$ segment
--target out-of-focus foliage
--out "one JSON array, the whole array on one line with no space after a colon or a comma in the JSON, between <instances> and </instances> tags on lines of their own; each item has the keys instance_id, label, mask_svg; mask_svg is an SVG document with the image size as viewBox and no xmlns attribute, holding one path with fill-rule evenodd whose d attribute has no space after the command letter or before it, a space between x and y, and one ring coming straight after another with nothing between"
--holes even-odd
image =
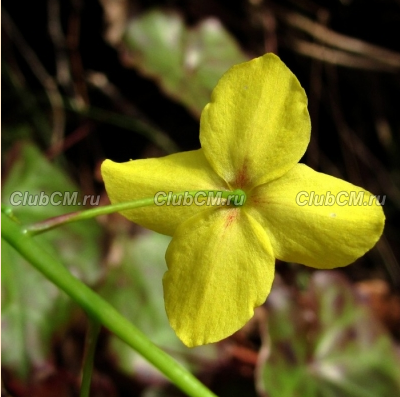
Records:
<instances>
[{"instance_id":1,"label":"out-of-focus foliage","mask_svg":"<svg viewBox=\"0 0 400 397\"><path fill-rule=\"evenodd\" d=\"M68 320L71 307L69 299L41 275L2 239L2 364L18 372L22 376L26 375L31 367L43 364L48 357L51 339L55 331ZM55 202L61 202L66 193L78 192L77 188L69 179L64 171L47 161L39 149L30 144L24 144L20 149L2 189L2 203L9 206L17 218L25 224L82 209L77 205L40 205L39 201L34 205L29 205L28 199L23 206L23 195L27 192L32 198L35 194L40 197L41 192L48 195L58 192L53 198ZM100 265L102 253L100 244L102 233L100 228L94 220L89 222L72 224L36 237L55 257L59 257L73 274L89 284L96 282L100 275L101 269ZM14 192L22 192L14 197L14 202L21 200L21 205L11 206L10 198Z\"/></svg>"},{"instance_id":2,"label":"out-of-focus foliage","mask_svg":"<svg viewBox=\"0 0 400 397\"><path fill-rule=\"evenodd\" d=\"M162 277L167 269L165 262L164 255L171 238L152 232L148 232L135 238L130 238L126 236L120 236L113 241L109 265L110 269L104 284L99 291L101 295L130 320L142 331L151 336L151 340L171 354L184 365L196 369L191 363L206 361L211 361L215 359L215 345L203 346L189 351L177 337L168 322L164 306L162 283ZM116 338L111 337L111 349L114 353L120 367L127 373L151 373L154 377L157 372L134 351Z\"/></svg>"},{"instance_id":3,"label":"out-of-focus foliage","mask_svg":"<svg viewBox=\"0 0 400 397\"><path fill-rule=\"evenodd\" d=\"M142 73L156 80L166 93L189 108L198 117L205 105L209 102L211 92L224 72L237 63L243 62L248 59L241 50L237 42L225 29L218 20L213 18L205 19L195 27L191 28L187 27L179 14L173 12L167 13L157 10L153 10L130 21L125 32L124 41L130 54L129 61Z\"/></svg>"},{"instance_id":4,"label":"out-of-focus foliage","mask_svg":"<svg viewBox=\"0 0 400 397\"><path fill-rule=\"evenodd\" d=\"M356 397L390 397L400 394L400 357L393 342L371 314L358 302L351 287L345 278L337 272L315 272L310 280L307 290L302 292L292 290L278 281L275 285L268 299L269 315L265 330L262 359L260 363L259 382L260 389L266 392L272 397L333 397L337 396Z\"/></svg>"}]
</instances>

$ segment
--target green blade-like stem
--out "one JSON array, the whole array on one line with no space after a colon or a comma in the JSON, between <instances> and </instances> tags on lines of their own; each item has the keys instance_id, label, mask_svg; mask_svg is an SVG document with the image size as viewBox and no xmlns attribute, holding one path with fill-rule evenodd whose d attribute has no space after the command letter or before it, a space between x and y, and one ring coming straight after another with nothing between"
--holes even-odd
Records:
<instances>
[{"instance_id":1,"label":"green blade-like stem","mask_svg":"<svg viewBox=\"0 0 400 397\"><path fill-rule=\"evenodd\" d=\"M90 397L90 388L93 370L94 360L98 336L101 328L101 324L95 319L89 318L88 328L85 343L85 351L83 360L82 371L82 377L81 384L80 397Z\"/></svg>"},{"instance_id":2,"label":"green blade-like stem","mask_svg":"<svg viewBox=\"0 0 400 397\"><path fill-rule=\"evenodd\" d=\"M154 205L164 205L161 203L167 201L169 197L151 197L122 203L114 204L66 214L45 220L25 227L25 233L32 235L39 234L51 230L55 228L72 222L90 219L98 216L147 206ZM200 193L204 195L200 198L205 200L204 196L209 197L208 195L215 195L212 197L222 199L222 205L227 202L228 206L230 201L234 202L235 197L240 200L243 196L244 192L240 191L241 193L226 191L204 190L200 191L180 192L173 195L180 196L189 195L193 197Z\"/></svg>"},{"instance_id":3,"label":"green blade-like stem","mask_svg":"<svg viewBox=\"0 0 400 397\"><path fill-rule=\"evenodd\" d=\"M2 238L12 246L29 262L47 278L67 294L93 318L102 324L156 367L178 387L188 395L194 397L215 397L215 395L196 378L168 355L156 346L139 330L108 303L92 290L76 278L55 258L51 255L30 235L19 225L8 216L2 212Z\"/></svg>"}]
</instances>

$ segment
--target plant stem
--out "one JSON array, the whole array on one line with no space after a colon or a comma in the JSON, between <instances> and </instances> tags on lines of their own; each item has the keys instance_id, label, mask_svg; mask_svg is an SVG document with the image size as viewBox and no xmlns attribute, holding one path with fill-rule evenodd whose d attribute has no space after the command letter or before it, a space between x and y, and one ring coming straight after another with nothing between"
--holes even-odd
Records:
<instances>
[{"instance_id":1,"label":"plant stem","mask_svg":"<svg viewBox=\"0 0 400 397\"><path fill-rule=\"evenodd\" d=\"M85 343L85 351L83 360L82 377L80 395L80 397L89 397L90 393L90 388L93 369L94 356L95 354L98 336L101 328L101 324L95 319L89 318L88 328Z\"/></svg>"},{"instance_id":2,"label":"plant stem","mask_svg":"<svg viewBox=\"0 0 400 397\"><path fill-rule=\"evenodd\" d=\"M3 213L1 215L2 237L12 246L29 262L47 278L67 294L92 317L107 328L134 349L157 368L177 386L188 395L194 397L215 397L215 395L190 373L154 344L140 331L108 303L92 290L76 278L57 260L38 244L25 230Z\"/></svg>"},{"instance_id":3,"label":"plant stem","mask_svg":"<svg viewBox=\"0 0 400 397\"><path fill-rule=\"evenodd\" d=\"M122 203L114 204L66 214L48 219L31 225L25 226L24 233L31 235L36 235L48 231L52 229L72 222L90 219L102 215L148 206L155 205L155 198L151 197ZM212 195L221 194L220 198L225 199L230 197L232 198L236 196L241 197L241 193L238 193L230 191L225 191L204 190L198 191L182 192L174 194L174 195L178 196L186 194L192 196L192 197L199 193L204 193L205 195L214 194ZM168 197L158 197L158 205L161 205L161 202L168 200ZM201 196L200 199L204 199L208 197Z\"/></svg>"},{"instance_id":4,"label":"plant stem","mask_svg":"<svg viewBox=\"0 0 400 397\"><path fill-rule=\"evenodd\" d=\"M26 226L25 227L25 233L32 235L36 235L53 229L54 228L76 221L87 220L99 216L131 209L152 205L154 204L154 198L146 198L129 202L114 204L86 210L69 213L59 216L47 219L43 221Z\"/></svg>"}]
</instances>

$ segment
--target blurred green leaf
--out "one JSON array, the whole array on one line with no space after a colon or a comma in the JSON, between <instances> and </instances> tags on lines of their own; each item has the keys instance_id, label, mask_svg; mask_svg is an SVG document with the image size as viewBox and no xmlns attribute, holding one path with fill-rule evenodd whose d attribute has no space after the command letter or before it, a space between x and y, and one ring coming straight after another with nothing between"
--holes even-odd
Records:
<instances>
[{"instance_id":1,"label":"blurred green leaf","mask_svg":"<svg viewBox=\"0 0 400 397\"><path fill-rule=\"evenodd\" d=\"M69 318L71 306L66 296L38 273L12 248L2 240L2 355L3 365L15 369L21 377L27 375L31 365L41 365L46 359L49 352L52 334ZM27 205L11 206L10 196L15 192L33 195L43 192L49 195L55 192L60 192L54 198L58 202L66 191L72 194L79 191L63 172L47 160L36 147L30 144L26 144L21 147L4 184L2 191L2 202L11 208L14 215L23 223L29 223L81 209L79 205ZM76 276L88 283L95 283L100 276L100 248L101 229L94 220L88 222L72 224L35 237L56 257L59 257Z\"/></svg>"},{"instance_id":2,"label":"blurred green leaf","mask_svg":"<svg viewBox=\"0 0 400 397\"><path fill-rule=\"evenodd\" d=\"M203 108L210 100L211 92L224 72L235 64L246 61L248 59L232 36L228 33L217 19L213 18L206 19L193 28L188 28L179 14L171 12L152 10L131 21L127 28L124 41L131 55L130 61L138 70L156 80L166 93L189 108L198 117Z\"/></svg>"},{"instance_id":3,"label":"blurred green leaf","mask_svg":"<svg viewBox=\"0 0 400 397\"><path fill-rule=\"evenodd\" d=\"M67 320L70 309L68 298L23 260L14 249L3 240L1 254L2 266L2 365L15 371L21 377L27 376L31 366L42 366L47 358L53 333Z\"/></svg>"},{"instance_id":4,"label":"blurred green leaf","mask_svg":"<svg viewBox=\"0 0 400 397\"><path fill-rule=\"evenodd\" d=\"M69 212L83 210L83 198L79 190L63 171L48 161L36 147L30 144L22 145L4 184L2 191L2 203L10 207L15 215L21 222L26 224L40 221L50 217L59 216ZM36 237L48 245L55 255L61 257L63 261L74 274L87 283L92 284L97 280L100 270L98 266L101 255L99 247L102 232L100 226L95 220L71 224ZM14 199L20 199L26 192L30 195L39 195L43 193L49 195L54 194L54 204L41 205L39 199L35 205L29 205L29 201L24 205L13 206L10 199L14 192L21 192ZM67 201L76 193L78 201L74 204ZM96 203L96 196L91 203Z\"/></svg>"},{"instance_id":5,"label":"blurred green leaf","mask_svg":"<svg viewBox=\"0 0 400 397\"><path fill-rule=\"evenodd\" d=\"M339 273L329 272L315 272L312 278L307 293L295 296L292 290L276 281L268 301L270 311L268 325L269 336L264 334L264 350L270 350L268 358L260 363L259 384L262 390L272 397L316 396L321 397L388 397L400 394L400 357L396 356L394 344L370 313L358 303L348 283Z\"/></svg>"},{"instance_id":6,"label":"blurred green leaf","mask_svg":"<svg viewBox=\"0 0 400 397\"><path fill-rule=\"evenodd\" d=\"M187 349L178 338L170 326L165 312L163 295L162 280L163 275L167 269L164 258L165 252L170 241L170 237L151 232L147 232L133 239L123 235L119 236L114 242L111 252L113 261L110 265L111 269L104 284L99 293L129 319L155 343L171 354L186 367L193 362L200 363L215 359L215 346L205 346L194 349ZM125 372L130 373L134 372L145 376L158 376L156 371L137 354L118 339L112 336L111 348L117 358L118 364Z\"/></svg>"}]
</instances>

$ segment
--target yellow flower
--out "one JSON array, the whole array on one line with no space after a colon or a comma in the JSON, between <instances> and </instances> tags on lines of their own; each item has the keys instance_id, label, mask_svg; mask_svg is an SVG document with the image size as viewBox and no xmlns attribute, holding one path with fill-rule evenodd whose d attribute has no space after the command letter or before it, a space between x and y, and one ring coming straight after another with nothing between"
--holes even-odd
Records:
<instances>
[{"instance_id":1,"label":"yellow flower","mask_svg":"<svg viewBox=\"0 0 400 397\"><path fill-rule=\"evenodd\" d=\"M200 133L201 149L155 159L137 160L119 164L106 160L102 166L102 172L111 203L117 203L153 196L158 192L178 192L200 190L233 191L240 188L248 198L243 206L228 205L156 205L122 212L127 218L145 227L173 237L166 253L167 271L163 280L166 311L171 325L181 340L190 347L221 340L241 328L253 315L254 309L265 301L273 282L275 258L322 269L328 269L349 264L372 248L382 233L385 220L381 206L371 202L371 194L345 181L317 172L298 162L303 155L309 142L311 128L306 95L297 79L278 57L271 53L254 60L234 66L223 75L212 94L211 101L204 109L201 116ZM347 205L346 198L359 199L358 205ZM323 205L318 205L320 199L323 194Z\"/></svg>"}]
</instances>

